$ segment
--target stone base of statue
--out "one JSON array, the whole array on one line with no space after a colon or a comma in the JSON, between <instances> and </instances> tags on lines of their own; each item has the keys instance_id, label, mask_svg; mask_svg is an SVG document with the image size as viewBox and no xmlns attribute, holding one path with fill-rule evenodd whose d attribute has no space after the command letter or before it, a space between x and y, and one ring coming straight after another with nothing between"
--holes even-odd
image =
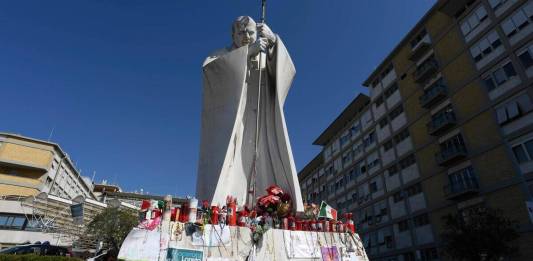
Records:
<instances>
[{"instance_id":1,"label":"stone base of statue","mask_svg":"<svg viewBox=\"0 0 533 261\"><path fill-rule=\"evenodd\" d=\"M126 260L242 260L348 260L368 260L362 242L357 234L345 233L298 231L275 229L270 229L263 233L257 243L254 242L254 233L246 227L211 225L205 225L202 230L193 230L183 223L171 223L171 232L166 235L162 235L160 230L156 229L152 231L138 228L132 230L122 245L118 258Z\"/></svg>"}]
</instances>

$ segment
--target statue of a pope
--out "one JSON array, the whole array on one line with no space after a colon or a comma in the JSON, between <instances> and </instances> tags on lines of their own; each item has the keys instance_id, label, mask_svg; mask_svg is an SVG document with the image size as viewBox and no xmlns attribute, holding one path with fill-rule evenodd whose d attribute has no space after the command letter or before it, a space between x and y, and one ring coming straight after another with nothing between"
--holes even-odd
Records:
<instances>
[{"instance_id":1,"label":"statue of a pope","mask_svg":"<svg viewBox=\"0 0 533 261\"><path fill-rule=\"evenodd\" d=\"M203 100L200 153L197 182L197 198L211 200L211 205L225 205L226 196L235 196L239 205L248 204L255 194L259 196L265 194L264 190L271 185L276 184L292 196L293 210L303 212L303 204L298 180L284 117L283 106L295 74L295 67L280 37L274 34L266 24L256 24L252 18L245 16L237 18L232 27L233 44L229 47L216 51L206 59L203 65ZM258 63L260 52L266 53L266 66ZM249 193L251 188L255 188L257 193ZM263 84L259 89L259 78Z\"/></svg>"}]
</instances>

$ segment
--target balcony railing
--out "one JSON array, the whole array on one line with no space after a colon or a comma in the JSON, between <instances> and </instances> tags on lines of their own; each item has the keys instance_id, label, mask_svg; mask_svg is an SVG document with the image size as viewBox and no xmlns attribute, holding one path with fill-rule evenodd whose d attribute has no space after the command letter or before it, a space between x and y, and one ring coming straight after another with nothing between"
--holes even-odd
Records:
<instances>
[{"instance_id":1,"label":"balcony railing","mask_svg":"<svg viewBox=\"0 0 533 261\"><path fill-rule=\"evenodd\" d=\"M427 124L427 128L430 135L437 135L441 132L455 125L456 123L456 118L454 113L452 112L448 112L435 117L435 119L433 119Z\"/></svg>"},{"instance_id":2,"label":"balcony railing","mask_svg":"<svg viewBox=\"0 0 533 261\"><path fill-rule=\"evenodd\" d=\"M452 162L457 159L463 158L467 156L467 151L465 146L461 145L461 146L457 145L456 146L452 146L445 149L435 155L437 164L444 166Z\"/></svg>"},{"instance_id":3,"label":"balcony railing","mask_svg":"<svg viewBox=\"0 0 533 261\"><path fill-rule=\"evenodd\" d=\"M436 60L432 58L430 58L419 66L414 73L414 77L415 81L419 83L423 82L427 79L434 73L438 71L439 66Z\"/></svg>"},{"instance_id":4,"label":"balcony railing","mask_svg":"<svg viewBox=\"0 0 533 261\"><path fill-rule=\"evenodd\" d=\"M446 85L444 85L439 83L435 85L430 87L430 88L426 93L419 97L419 101L422 107L427 108L431 107L434 104L447 96L448 91Z\"/></svg>"},{"instance_id":5,"label":"balcony railing","mask_svg":"<svg viewBox=\"0 0 533 261\"><path fill-rule=\"evenodd\" d=\"M430 43L427 41L423 40L413 49L412 49L409 59L412 61L416 61L420 59L429 49L430 51Z\"/></svg>"},{"instance_id":6,"label":"balcony railing","mask_svg":"<svg viewBox=\"0 0 533 261\"><path fill-rule=\"evenodd\" d=\"M458 181L452 182L444 186L444 192L447 199L454 199L472 194L478 193L479 191L479 185L476 177L467 177Z\"/></svg>"}]
</instances>

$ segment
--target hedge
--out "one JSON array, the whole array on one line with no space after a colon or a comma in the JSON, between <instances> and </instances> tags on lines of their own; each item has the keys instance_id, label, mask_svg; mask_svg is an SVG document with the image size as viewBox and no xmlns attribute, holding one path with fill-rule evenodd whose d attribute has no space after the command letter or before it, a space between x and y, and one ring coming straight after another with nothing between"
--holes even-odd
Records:
<instances>
[{"instance_id":1,"label":"hedge","mask_svg":"<svg viewBox=\"0 0 533 261\"><path fill-rule=\"evenodd\" d=\"M0 261L81 261L82 259L70 257L58 256L48 256L28 255L0 255Z\"/></svg>"}]
</instances>

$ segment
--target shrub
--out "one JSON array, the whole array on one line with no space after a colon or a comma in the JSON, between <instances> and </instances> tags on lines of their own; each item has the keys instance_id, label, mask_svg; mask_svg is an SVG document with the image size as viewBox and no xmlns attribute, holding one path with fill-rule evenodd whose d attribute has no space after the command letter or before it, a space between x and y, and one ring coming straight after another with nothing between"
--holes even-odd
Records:
<instances>
[{"instance_id":1,"label":"shrub","mask_svg":"<svg viewBox=\"0 0 533 261\"><path fill-rule=\"evenodd\" d=\"M48 256L28 255L0 255L0 261L80 261L82 260L78 258L59 256Z\"/></svg>"}]
</instances>

